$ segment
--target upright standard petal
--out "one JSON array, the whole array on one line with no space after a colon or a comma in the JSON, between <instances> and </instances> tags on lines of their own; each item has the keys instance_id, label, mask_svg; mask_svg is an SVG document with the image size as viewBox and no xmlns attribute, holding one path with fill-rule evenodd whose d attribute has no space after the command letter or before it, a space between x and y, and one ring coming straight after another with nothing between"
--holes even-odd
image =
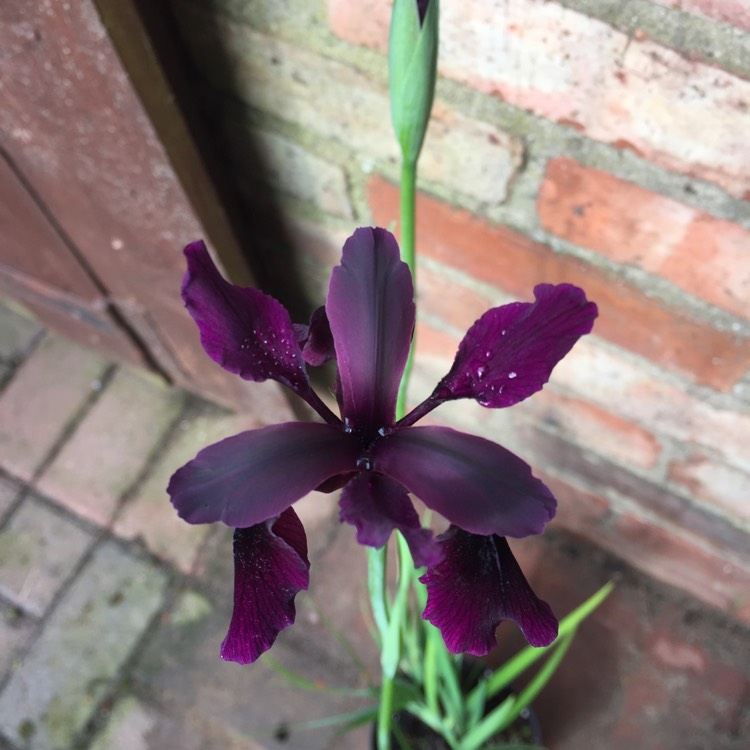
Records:
<instances>
[{"instance_id":1,"label":"upright standard petal","mask_svg":"<svg viewBox=\"0 0 750 750\"><path fill-rule=\"evenodd\" d=\"M557 621L548 604L536 597L519 567L505 539L497 536L476 536L453 526L439 538L444 547L445 559L419 579L426 585L428 595L427 604L423 616L440 630L449 650L454 653L468 653L484 657L496 644L495 630L502 620L511 620L517 623L531 646L547 646L555 640L558 628Z\"/></svg>"},{"instance_id":2,"label":"upright standard petal","mask_svg":"<svg viewBox=\"0 0 750 750\"><path fill-rule=\"evenodd\" d=\"M242 433L205 448L196 457L173 475L167 490L179 515L190 523L206 523L221 521L232 527L250 527L280 514L293 503L332 477L354 470L359 452L358 442L340 429L317 423L284 423Z\"/></svg>"},{"instance_id":3,"label":"upright standard petal","mask_svg":"<svg viewBox=\"0 0 750 750\"><path fill-rule=\"evenodd\" d=\"M340 501L340 520L354 525L357 530L357 541L361 544L377 547L385 545L392 531L397 528L406 539L417 567L436 564L441 558L442 553L431 531L421 527L419 517L412 504L405 489L401 485L387 477L371 472L363 472L351 480L343 490Z\"/></svg>"},{"instance_id":4,"label":"upright standard petal","mask_svg":"<svg viewBox=\"0 0 750 750\"><path fill-rule=\"evenodd\" d=\"M490 441L443 427L421 426L397 430L376 442L372 455L372 469L394 479L451 522L472 533L519 537L540 533L545 525L554 515L556 505L553 495L543 483L532 475L530 467L513 453Z\"/></svg>"},{"instance_id":5,"label":"upright standard petal","mask_svg":"<svg viewBox=\"0 0 750 750\"><path fill-rule=\"evenodd\" d=\"M307 590L309 583L309 566L306 538L301 522L290 507L278 517L248 528L235 529L233 542L235 570L234 589L234 608L228 632L221 646L221 657L226 660L246 664L254 661L273 644L279 632L293 623L295 618L294 598L300 590Z\"/></svg>"},{"instance_id":6,"label":"upright standard petal","mask_svg":"<svg viewBox=\"0 0 750 750\"><path fill-rule=\"evenodd\" d=\"M304 361L313 366L320 366L336 357L333 339L326 313L325 307L321 306L312 313L309 326L294 325L302 350Z\"/></svg>"},{"instance_id":7,"label":"upright standard petal","mask_svg":"<svg viewBox=\"0 0 750 750\"><path fill-rule=\"evenodd\" d=\"M506 407L521 401L542 388L548 380L555 365L566 355L581 336L590 332L597 314L596 304L587 301L583 290L569 284L541 284L534 289L535 303L514 303L489 310L469 329L461 343L450 371L437 386L431 398L437 402L470 397L486 407Z\"/></svg>"},{"instance_id":8,"label":"upright standard petal","mask_svg":"<svg viewBox=\"0 0 750 750\"><path fill-rule=\"evenodd\" d=\"M408 355L415 319L414 295L411 275L407 265L400 260L398 246L394 237L384 229L363 228L356 231L343 246L342 264L333 269L326 305L327 314L335 344L341 390L340 396L344 416L353 429L373 437L379 428L390 425L394 418L398 388Z\"/></svg>"},{"instance_id":9,"label":"upright standard petal","mask_svg":"<svg viewBox=\"0 0 750 750\"><path fill-rule=\"evenodd\" d=\"M182 296L188 310L198 326L202 345L209 356L227 370L251 381L277 380L302 395L311 391L306 370L295 331L287 310L275 299L256 289L239 287L228 282L222 277L202 241L189 244L185 249L188 268L182 287Z\"/></svg>"}]
</instances>

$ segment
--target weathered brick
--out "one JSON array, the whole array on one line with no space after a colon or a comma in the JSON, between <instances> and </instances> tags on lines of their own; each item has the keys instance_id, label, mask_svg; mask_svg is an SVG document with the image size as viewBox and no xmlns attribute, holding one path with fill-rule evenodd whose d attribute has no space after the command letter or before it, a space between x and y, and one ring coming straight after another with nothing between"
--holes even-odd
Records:
<instances>
[{"instance_id":1,"label":"weathered brick","mask_svg":"<svg viewBox=\"0 0 750 750\"><path fill-rule=\"evenodd\" d=\"M750 431L750 415L744 410L721 408L698 398L678 387L658 379L649 369L598 344L592 338L585 338L576 344L574 352L555 367L555 382L574 393L642 426L656 435L665 435L689 445L704 446L713 451L731 465L744 471L750 470L750 447L746 438Z\"/></svg>"},{"instance_id":2,"label":"weathered brick","mask_svg":"<svg viewBox=\"0 0 750 750\"><path fill-rule=\"evenodd\" d=\"M662 450L658 439L650 432L634 424L629 420L613 414L608 410L580 399L562 395L546 386L541 392L524 402L524 412L557 429L564 438L580 446L596 448L596 452L622 463L649 469L656 465Z\"/></svg>"},{"instance_id":3,"label":"weathered brick","mask_svg":"<svg viewBox=\"0 0 750 750\"><path fill-rule=\"evenodd\" d=\"M639 569L658 580L689 592L698 599L719 608L748 623L750 614L746 608L750 599L750 565L742 566L724 552L706 547L688 536L679 534L672 529L654 524L652 520L632 514L622 514L616 520L610 533L599 533L598 538L604 547L619 555Z\"/></svg>"},{"instance_id":4,"label":"weathered brick","mask_svg":"<svg viewBox=\"0 0 750 750\"><path fill-rule=\"evenodd\" d=\"M550 474L541 467L534 467L534 474L542 479L550 489L557 501L557 513L552 522L552 528L565 530L596 542L597 530L600 524L605 524L611 516L611 506L605 495L591 492Z\"/></svg>"},{"instance_id":5,"label":"weathered brick","mask_svg":"<svg viewBox=\"0 0 750 750\"><path fill-rule=\"evenodd\" d=\"M0 593L17 606L37 617L43 615L61 588L70 577L93 541L92 534L54 510L32 497L27 497L0 533Z\"/></svg>"},{"instance_id":6,"label":"weathered brick","mask_svg":"<svg viewBox=\"0 0 750 750\"><path fill-rule=\"evenodd\" d=\"M73 511L101 525L108 524L122 496L144 469L147 460L177 417L183 404L184 395L145 375L122 369L117 372L100 398L37 482L39 491L58 500Z\"/></svg>"},{"instance_id":7,"label":"weathered brick","mask_svg":"<svg viewBox=\"0 0 750 750\"><path fill-rule=\"evenodd\" d=\"M0 362L17 363L36 339L42 334L42 328L37 322L16 312L4 304L0 304Z\"/></svg>"},{"instance_id":8,"label":"weathered brick","mask_svg":"<svg viewBox=\"0 0 750 750\"><path fill-rule=\"evenodd\" d=\"M750 7L745 0L651 0L658 4L695 14L714 20L731 24L746 31L750 32Z\"/></svg>"},{"instance_id":9,"label":"weathered brick","mask_svg":"<svg viewBox=\"0 0 750 750\"><path fill-rule=\"evenodd\" d=\"M34 646L0 693L0 734L24 747L23 736L31 734L35 750L58 750L72 746L78 734L95 712L99 702L107 692L162 603L165 586L165 576L152 565L134 558L114 543L108 542L98 548L52 613Z\"/></svg>"},{"instance_id":10,"label":"weathered brick","mask_svg":"<svg viewBox=\"0 0 750 750\"><path fill-rule=\"evenodd\" d=\"M705 502L726 512L733 518L750 523L750 474L743 472L705 454L697 453L684 460L670 462L669 468L669 478L676 486L681 487Z\"/></svg>"},{"instance_id":11,"label":"weathered brick","mask_svg":"<svg viewBox=\"0 0 750 750\"><path fill-rule=\"evenodd\" d=\"M106 368L102 359L94 353L58 339L48 338L21 366L0 397L0 465L9 472L26 480L30 479L73 419L92 394L92 388L96 388Z\"/></svg>"},{"instance_id":12,"label":"weathered brick","mask_svg":"<svg viewBox=\"0 0 750 750\"><path fill-rule=\"evenodd\" d=\"M439 319L449 326L463 333L483 314L498 303L493 297L462 282L453 269L441 268L421 263L417 272L418 306L420 314ZM445 352L446 356L453 356L456 350Z\"/></svg>"},{"instance_id":13,"label":"weathered brick","mask_svg":"<svg viewBox=\"0 0 750 750\"><path fill-rule=\"evenodd\" d=\"M580 483L601 495L615 494L626 501L628 507L638 507L670 524L677 532L683 529L719 548L741 555L750 547L750 534L727 520L724 515L716 515L710 507L695 502L691 498L666 489L662 484L643 477L618 465L599 454L597 441L595 437L585 449L574 445L534 423L521 426L525 446L534 451L535 457L530 463L543 467L548 471L563 471L566 475L576 477Z\"/></svg>"},{"instance_id":14,"label":"weathered brick","mask_svg":"<svg viewBox=\"0 0 750 750\"><path fill-rule=\"evenodd\" d=\"M477 279L525 299L530 297L534 286L541 282L571 282L584 288L588 297L598 303L600 314L594 329L596 334L646 357L658 364L688 373L699 382L727 391L747 372L750 340L740 339L694 320L681 310L665 307L633 286L573 257L558 253L505 227L491 225L478 217L420 193L417 206L418 252L448 266L454 266ZM375 220L381 225L397 212L398 191L392 184L379 177L373 177L369 184L368 197Z\"/></svg>"},{"instance_id":15,"label":"weathered brick","mask_svg":"<svg viewBox=\"0 0 750 750\"><path fill-rule=\"evenodd\" d=\"M228 415L224 413L213 412L196 417L187 418L180 424L177 438L162 455L134 496L128 500L113 524L116 534L127 539L141 539L151 552L172 563L184 573L189 573L193 568L196 556L210 528L208 525L192 525L179 518L169 499L166 490L170 476L186 462L193 459L200 449L232 435L259 426L256 419L248 415Z\"/></svg>"},{"instance_id":16,"label":"weathered brick","mask_svg":"<svg viewBox=\"0 0 750 750\"><path fill-rule=\"evenodd\" d=\"M282 118L320 136L337 141L355 152L362 168L370 170L374 159L397 165L400 156L388 115L389 107L388 92L365 74L347 65L286 42L259 33L244 25L217 18L208 26L203 16L196 16L185 28L195 56L208 64L214 59L217 44L222 46L222 67L211 68L207 71L216 87L234 96L238 95L252 106ZM427 183L458 191L470 199L492 205L505 200L508 184L521 160L520 142L490 124L468 117L444 105L436 106L420 162L421 175ZM206 33L211 26L216 29L216 38ZM456 185L456 174L463 175L460 185Z\"/></svg>"},{"instance_id":17,"label":"weathered brick","mask_svg":"<svg viewBox=\"0 0 750 750\"><path fill-rule=\"evenodd\" d=\"M720 69L688 59L645 38L634 39L603 22L546 0L470 0L441 6L441 50L439 70L444 75L559 123L576 126L594 139L632 149L664 167L715 182L740 198L750 189L750 148L743 134L750 97L750 83ZM387 45L388 4L374 1L353 5L343 0L329 0L329 20L334 31L346 40L382 49Z\"/></svg>"},{"instance_id":18,"label":"weathered brick","mask_svg":"<svg viewBox=\"0 0 750 750\"><path fill-rule=\"evenodd\" d=\"M598 252L620 263L630 264L662 276L691 294L743 317L750 316L747 301L750 297L750 231L732 222L721 220L597 169L588 168L567 157L549 161L537 203L540 219L545 229L569 241Z\"/></svg>"},{"instance_id":19,"label":"weathered brick","mask_svg":"<svg viewBox=\"0 0 750 750\"><path fill-rule=\"evenodd\" d=\"M313 154L300 145L276 134L258 130L250 131L232 120L227 125L227 133L236 157L237 166L253 179L259 178L264 182L295 198L312 204L335 217L352 218L352 208L349 198L345 175L341 167ZM252 143L252 148L248 148L248 138ZM251 158L258 152L259 158Z\"/></svg>"}]
</instances>

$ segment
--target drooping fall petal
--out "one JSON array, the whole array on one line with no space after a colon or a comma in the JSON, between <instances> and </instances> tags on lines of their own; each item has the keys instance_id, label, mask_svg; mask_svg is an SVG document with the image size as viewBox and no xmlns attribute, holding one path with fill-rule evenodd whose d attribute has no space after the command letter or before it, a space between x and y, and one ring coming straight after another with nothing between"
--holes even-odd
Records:
<instances>
[{"instance_id":1,"label":"drooping fall petal","mask_svg":"<svg viewBox=\"0 0 750 750\"><path fill-rule=\"evenodd\" d=\"M340 519L354 525L357 530L357 540L361 544L377 547L385 545L392 531L397 528L403 535L409 545L416 566L435 565L441 558L441 551L430 530L421 527L419 518L404 488L389 478L370 472L363 472L352 479L343 490L340 500Z\"/></svg>"},{"instance_id":2,"label":"drooping fall petal","mask_svg":"<svg viewBox=\"0 0 750 750\"><path fill-rule=\"evenodd\" d=\"M203 242L198 240L185 248L188 269L182 284L182 294L186 307L198 326L202 345L209 356L227 370L247 380L260 381L271 379L282 383L301 395L308 393L310 387L304 362L293 325L286 309L275 299L256 289L239 287L226 281L215 266Z\"/></svg>"},{"instance_id":3,"label":"drooping fall petal","mask_svg":"<svg viewBox=\"0 0 750 750\"><path fill-rule=\"evenodd\" d=\"M363 228L356 231L344 244L342 263L333 269L326 305L326 312L335 343L341 392L337 394L342 406L343 416L352 429L374 434L379 428L390 425L393 421L399 384L405 365L414 328L415 312L411 275L407 265L400 260L399 249L394 237L384 229Z\"/></svg>"},{"instance_id":4,"label":"drooping fall petal","mask_svg":"<svg viewBox=\"0 0 750 750\"><path fill-rule=\"evenodd\" d=\"M340 429L319 423L284 423L238 434L206 448L173 475L168 486L168 492L179 515L190 523L206 523L221 521L232 527L246 527L253 526L280 514L292 504L330 478L354 470L359 450L358 442Z\"/></svg>"},{"instance_id":5,"label":"drooping fall petal","mask_svg":"<svg viewBox=\"0 0 750 750\"><path fill-rule=\"evenodd\" d=\"M596 304L587 301L583 290L569 284L541 284L534 289L535 303L513 303L489 310L471 327L460 344L452 368L435 389L433 397L441 401L470 397L486 407L505 407L518 403L543 387L556 364L566 355L581 336L590 332L597 314Z\"/></svg>"},{"instance_id":6,"label":"drooping fall petal","mask_svg":"<svg viewBox=\"0 0 750 750\"><path fill-rule=\"evenodd\" d=\"M235 529L233 542L235 570L234 593L234 608L228 632L221 646L221 657L226 660L246 664L254 661L273 644L279 632L293 623L295 618L294 598L300 590L307 590L309 583L309 566L306 538L301 522L290 507L278 517L250 527Z\"/></svg>"},{"instance_id":7,"label":"drooping fall petal","mask_svg":"<svg viewBox=\"0 0 750 750\"><path fill-rule=\"evenodd\" d=\"M556 504L554 498L543 482L533 476L529 466L508 450L488 440L444 427L419 426L397 430L375 444L372 455L372 469L391 477L451 522L472 533L519 537L540 533L545 525L554 515Z\"/></svg>"},{"instance_id":8,"label":"drooping fall petal","mask_svg":"<svg viewBox=\"0 0 750 750\"><path fill-rule=\"evenodd\" d=\"M533 646L548 646L557 636L557 621L548 604L537 597L526 580L505 539L497 536L476 536L453 526L439 538L444 548L444 560L420 578L427 588L428 596L424 617L439 629L449 650L454 653L468 653L484 657L496 644L495 630L502 620L512 620L519 626L528 642Z\"/></svg>"}]
</instances>

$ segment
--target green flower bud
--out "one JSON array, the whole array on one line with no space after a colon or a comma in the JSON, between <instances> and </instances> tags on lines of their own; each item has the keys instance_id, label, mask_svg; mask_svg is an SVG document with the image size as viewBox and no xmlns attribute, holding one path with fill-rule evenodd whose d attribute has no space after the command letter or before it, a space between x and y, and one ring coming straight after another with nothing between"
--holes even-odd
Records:
<instances>
[{"instance_id":1,"label":"green flower bud","mask_svg":"<svg viewBox=\"0 0 750 750\"><path fill-rule=\"evenodd\" d=\"M429 120L434 94L438 48L439 0L394 0L389 41L390 90L392 123L406 163L415 163L420 152Z\"/></svg>"}]
</instances>

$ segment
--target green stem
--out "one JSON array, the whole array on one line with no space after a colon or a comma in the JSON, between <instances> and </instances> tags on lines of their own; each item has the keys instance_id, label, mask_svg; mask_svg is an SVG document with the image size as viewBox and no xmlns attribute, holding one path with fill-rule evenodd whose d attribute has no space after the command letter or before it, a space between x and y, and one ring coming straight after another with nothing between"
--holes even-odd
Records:
<instances>
[{"instance_id":1,"label":"green stem","mask_svg":"<svg viewBox=\"0 0 750 750\"><path fill-rule=\"evenodd\" d=\"M416 161L410 162L403 161L401 172L400 201L400 215L401 221L400 244L402 260L409 266L416 290L415 214L416 198L416 178L417 166ZM377 727L377 750L390 750L390 728L393 711L393 683L395 676L383 663L382 682ZM406 400L408 385L412 369L414 353L414 338L412 338L411 347L399 389L395 419L400 420L406 413ZM411 563L410 556L408 561L404 558L410 554L404 551L405 545L399 545L399 574L403 576L404 572ZM400 660L400 645L396 661L396 665ZM381 550L373 550L376 555Z\"/></svg>"},{"instance_id":2,"label":"green stem","mask_svg":"<svg viewBox=\"0 0 750 750\"><path fill-rule=\"evenodd\" d=\"M400 198L400 244L402 260L407 263L411 272L415 293L417 288L415 235L416 227L416 185L417 163L403 160L401 171ZM408 357L398 394L396 419L400 419L406 415L408 386L412 371L416 337L413 336Z\"/></svg>"}]
</instances>

